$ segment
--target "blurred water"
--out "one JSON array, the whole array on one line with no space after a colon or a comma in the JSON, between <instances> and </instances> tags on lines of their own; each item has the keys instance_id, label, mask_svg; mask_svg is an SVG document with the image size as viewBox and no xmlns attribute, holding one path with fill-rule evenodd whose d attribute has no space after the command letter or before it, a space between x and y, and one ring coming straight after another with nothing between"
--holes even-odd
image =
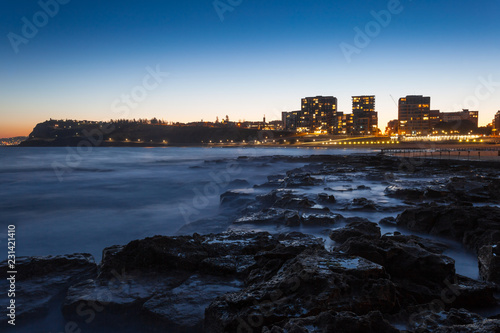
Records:
<instances>
[{"instance_id":1,"label":"blurred water","mask_svg":"<svg viewBox=\"0 0 500 333\"><path fill-rule=\"evenodd\" d=\"M2 148L0 153L0 244L6 240L1 234L5 233L9 224L15 224L17 229L17 255L51 255L83 252L92 253L99 262L102 249L115 244L125 244L132 240L157 235L174 235L186 223L216 215L219 209L219 195L232 186L249 183L247 187L267 181L267 175L282 173L303 164L281 161L273 161L271 157L277 155L297 156L319 154L344 154L370 152L359 150L340 150L277 148L236 148L232 149L212 148L99 148L83 153L72 148ZM241 156L269 156L269 161L248 159L237 159ZM203 224L197 224L197 232L204 233Z\"/></svg>"}]
</instances>

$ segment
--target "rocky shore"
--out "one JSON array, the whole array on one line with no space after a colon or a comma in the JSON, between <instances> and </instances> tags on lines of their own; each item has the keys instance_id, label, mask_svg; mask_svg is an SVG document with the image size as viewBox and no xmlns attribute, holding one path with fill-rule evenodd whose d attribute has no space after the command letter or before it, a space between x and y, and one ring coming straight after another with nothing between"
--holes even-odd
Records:
<instances>
[{"instance_id":1,"label":"rocky shore","mask_svg":"<svg viewBox=\"0 0 500 333\"><path fill-rule=\"evenodd\" d=\"M193 233L173 237L157 236L103 249L102 263L96 264L91 255L82 254L48 257L22 258L17 262L19 291L17 295L19 322L43 319L55 308L73 328L73 332L98 332L99 327L108 332L267 332L500 332L500 268L498 259L500 238L500 165L475 162L407 160L376 155L352 155L348 156L312 156L304 159L307 165L280 175L269 176L268 182L246 190L229 190L221 195L221 208L239 211L222 227L227 231L203 235ZM457 273L455 259L449 255L451 241L477 256L479 276L473 278ZM321 232L313 235L297 231L312 227ZM2 262L0 271L7 272L6 263ZM186 227L185 231L197 227L195 223ZM0 303L5 304L6 295L1 295Z\"/></svg>"}]
</instances>

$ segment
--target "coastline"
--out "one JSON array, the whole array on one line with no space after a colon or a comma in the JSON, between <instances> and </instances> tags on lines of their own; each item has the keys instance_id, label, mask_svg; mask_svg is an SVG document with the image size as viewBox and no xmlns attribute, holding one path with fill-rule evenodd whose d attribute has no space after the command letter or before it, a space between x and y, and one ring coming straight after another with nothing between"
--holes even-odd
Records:
<instances>
[{"instance_id":1,"label":"coastline","mask_svg":"<svg viewBox=\"0 0 500 333\"><path fill-rule=\"evenodd\" d=\"M282 175L270 175L267 182L249 186L250 191L230 189L220 195L220 210L235 210L239 215L223 224L218 220L192 223L178 236L155 236L105 248L99 265L89 254L79 254L20 259L20 272L30 272L22 277L27 295L20 292L19 299L33 299L30 292L44 288L44 297L51 300L52 308L84 328L91 328L77 309L96 303L102 311L96 312L92 325L109 325L109 319L119 316L125 325L122 332L143 323L155 327L211 332L230 332L239 328L241 318L246 319L256 312L264 320L254 327L280 332L304 325L326 325L336 331L344 331L340 323L324 321L335 309L335 316L355 325L383 327L386 332L398 332L401 326L408 332L417 332L435 315L427 304L439 300L439 312L443 319L436 324L440 327L495 323L499 312L494 287L496 264L487 260L497 239L493 237L498 230L498 170L490 163L474 161L446 164L436 160L418 161L412 170L405 167L404 159L373 154L299 156L294 158L305 163L302 167L292 167ZM463 260L449 252L460 243L459 251L466 250L480 257L483 279L491 279L491 283L455 271L455 264ZM279 161L280 157L256 155L243 160L261 164ZM213 223L214 227L230 229L224 232L198 234L202 224ZM41 310L37 302L26 303L18 310L36 313ZM490 318L480 317L474 309L482 306L495 315ZM442 299L442 291L456 291L460 297ZM312 237L305 227L314 227L324 233ZM44 275L39 266L51 267L49 275ZM458 312L461 317L475 320L453 321ZM475 236L466 238L459 236L472 230ZM266 291L279 291L272 299ZM482 219L481 229L474 223L478 218ZM65 295L64 301L55 301L60 294ZM123 288L114 287L117 278ZM378 220L380 212L389 217ZM124 312L130 315L127 319L119 315ZM284 155L281 160L292 160Z\"/></svg>"}]
</instances>

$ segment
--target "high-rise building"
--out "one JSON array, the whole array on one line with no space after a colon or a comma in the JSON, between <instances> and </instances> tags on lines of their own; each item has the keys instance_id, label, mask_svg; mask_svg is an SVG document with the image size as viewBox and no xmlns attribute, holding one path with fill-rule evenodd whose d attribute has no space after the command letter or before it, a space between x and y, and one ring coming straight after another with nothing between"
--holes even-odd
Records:
<instances>
[{"instance_id":1,"label":"high-rise building","mask_svg":"<svg viewBox=\"0 0 500 333\"><path fill-rule=\"evenodd\" d=\"M337 129L335 133L335 134L344 135L349 135L353 134L353 114L345 114L342 112L337 112Z\"/></svg>"},{"instance_id":2,"label":"high-rise building","mask_svg":"<svg viewBox=\"0 0 500 333\"><path fill-rule=\"evenodd\" d=\"M427 135L431 133L430 108L430 97L425 97L421 95L410 95L399 99L398 117L399 123L399 134L401 135L412 136Z\"/></svg>"},{"instance_id":3,"label":"high-rise building","mask_svg":"<svg viewBox=\"0 0 500 333\"><path fill-rule=\"evenodd\" d=\"M306 97L301 100L301 113L299 124L299 128L303 131L322 133L335 133L337 129L337 98L332 96L318 96L314 97Z\"/></svg>"},{"instance_id":4,"label":"high-rise building","mask_svg":"<svg viewBox=\"0 0 500 333\"><path fill-rule=\"evenodd\" d=\"M372 135L377 133L378 127L378 116L375 110L375 96L352 96L353 130L354 134L367 135Z\"/></svg>"}]
</instances>

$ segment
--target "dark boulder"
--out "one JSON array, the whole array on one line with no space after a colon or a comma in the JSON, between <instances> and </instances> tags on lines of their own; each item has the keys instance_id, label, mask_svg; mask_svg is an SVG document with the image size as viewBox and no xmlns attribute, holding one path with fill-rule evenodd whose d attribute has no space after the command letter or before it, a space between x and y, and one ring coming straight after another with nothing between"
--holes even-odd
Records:
<instances>
[{"instance_id":1,"label":"dark boulder","mask_svg":"<svg viewBox=\"0 0 500 333\"><path fill-rule=\"evenodd\" d=\"M73 284L86 279L93 278L97 275L97 266L94 261L94 258L89 254L74 254L67 255L40 257L20 257L16 258L16 267L17 274L15 274L16 289L15 292L16 316L25 320L35 317L40 317L46 315L53 306L53 302L61 296ZM5 277L0 283L0 287L7 292L0 293L0 304L9 304L7 290L9 290L8 280ZM0 270L4 273L9 271L6 260L0 264ZM0 319L0 323L7 321L10 318L4 315Z\"/></svg>"},{"instance_id":2,"label":"dark boulder","mask_svg":"<svg viewBox=\"0 0 500 333\"><path fill-rule=\"evenodd\" d=\"M479 249L478 256L478 262L480 275L482 279L500 284L500 249L497 244L493 245L489 245L483 246Z\"/></svg>"},{"instance_id":3,"label":"dark boulder","mask_svg":"<svg viewBox=\"0 0 500 333\"><path fill-rule=\"evenodd\" d=\"M382 311L392 311L398 308L395 285L388 280L384 269L380 266L361 258L354 258L346 255L330 253L323 249L312 250L308 249L292 259L286 261L273 275L238 292L226 294L216 299L207 309L205 313L205 328L207 332L236 332L250 329L261 331L265 326L269 327L291 318L301 318L313 316L326 311L349 311L363 315L369 313L373 308Z\"/></svg>"},{"instance_id":4,"label":"dark boulder","mask_svg":"<svg viewBox=\"0 0 500 333\"><path fill-rule=\"evenodd\" d=\"M262 332L265 333L274 333L295 332L299 333L320 332L340 332L363 333L398 333L399 331L383 318L382 314L377 311L371 312L365 315L360 316L350 312L323 312L316 316L304 318L291 319L284 324L280 325L284 327L274 326L270 329L265 327Z\"/></svg>"},{"instance_id":5,"label":"dark boulder","mask_svg":"<svg viewBox=\"0 0 500 333\"><path fill-rule=\"evenodd\" d=\"M448 206L444 207L423 207L408 209L396 217L398 226L407 228L413 231L427 233L443 237L451 238L463 243L468 248L477 251L484 245L488 245L495 244L500 242L500 208L487 206L483 207L469 207Z\"/></svg>"},{"instance_id":6,"label":"dark boulder","mask_svg":"<svg viewBox=\"0 0 500 333\"><path fill-rule=\"evenodd\" d=\"M366 219L362 219L365 221L356 221L348 223L345 227L337 229L331 230L329 237L334 241L341 244L347 240L353 237L358 237L363 236L367 238L372 238L376 239L381 237L380 227L375 223L370 222Z\"/></svg>"}]
</instances>

